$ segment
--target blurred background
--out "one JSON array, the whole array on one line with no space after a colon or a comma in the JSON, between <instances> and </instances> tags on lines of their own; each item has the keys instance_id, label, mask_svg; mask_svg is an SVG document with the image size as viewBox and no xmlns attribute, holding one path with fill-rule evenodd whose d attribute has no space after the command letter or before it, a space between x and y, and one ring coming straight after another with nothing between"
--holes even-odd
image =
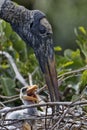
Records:
<instances>
[{"instance_id":1,"label":"blurred background","mask_svg":"<svg viewBox=\"0 0 87 130\"><path fill-rule=\"evenodd\" d=\"M76 44L75 39L76 39L74 31L74 29L79 27L80 26L84 26L86 29L87 25L87 0L13 0L16 2L30 9L38 9L42 11L46 14L48 19L52 25L54 34L54 41L55 45L58 45L62 47L64 51L66 48L70 48L74 49L76 48Z\"/></svg>"}]
</instances>

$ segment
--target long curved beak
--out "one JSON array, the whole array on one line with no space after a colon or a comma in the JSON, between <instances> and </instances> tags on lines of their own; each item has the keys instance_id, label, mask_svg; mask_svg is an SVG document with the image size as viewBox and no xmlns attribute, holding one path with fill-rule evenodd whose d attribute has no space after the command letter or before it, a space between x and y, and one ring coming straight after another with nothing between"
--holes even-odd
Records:
<instances>
[{"instance_id":1,"label":"long curved beak","mask_svg":"<svg viewBox=\"0 0 87 130\"><path fill-rule=\"evenodd\" d=\"M39 50L38 53L37 57L41 68L43 73L44 73L45 78L47 86L48 86L50 97L52 102L53 101L59 101L59 93L58 89L57 74L55 64L55 57L54 55L53 44L51 44L52 40L50 39L51 40L47 40L43 41L45 42L44 47L43 44L39 47L42 47L37 50Z\"/></svg>"},{"instance_id":2,"label":"long curved beak","mask_svg":"<svg viewBox=\"0 0 87 130\"><path fill-rule=\"evenodd\" d=\"M36 45L38 45L38 50L37 48L35 49L34 49L36 56L38 60L43 73L44 73L45 79L49 90L51 101L59 101L59 94L58 87L57 76L55 64L55 59L53 47L53 42L52 35L53 35L51 26L47 20L46 18L42 18L40 21L40 24L46 28L47 32L44 34L38 37L38 40L36 40Z\"/></svg>"},{"instance_id":3,"label":"long curved beak","mask_svg":"<svg viewBox=\"0 0 87 130\"><path fill-rule=\"evenodd\" d=\"M45 74L44 72L46 82L49 90L51 101L59 101L59 95L58 86L57 75L55 63L55 58L53 49L50 45L49 50L49 52L47 56L47 61L45 63Z\"/></svg>"}]
</instances>

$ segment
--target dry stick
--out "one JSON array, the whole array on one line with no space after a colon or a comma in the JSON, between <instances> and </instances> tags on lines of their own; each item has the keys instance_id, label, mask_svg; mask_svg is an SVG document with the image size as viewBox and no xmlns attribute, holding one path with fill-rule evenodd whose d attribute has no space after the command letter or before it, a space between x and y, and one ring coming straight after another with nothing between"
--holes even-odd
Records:
<instances>
[{"instance_id":1,"label":"dry stick","mask_svg":"<svg viewBox=\"0 0 87 130\"><path fill-rule=\"evenodd\" d=\"M65 102L55 102L55 103L53 103L51 102L51 103L50 102L45 104L41 104L41 105L35 104L35 105L28 105L24 107L25 106L17 107L10 110L8 111L2 111L2 112L5 112L7 114L8 112L15 111L15 110L26 109L26 108L30 108L31 107L43 106L46 105L47 106L49 105L50 106L58 104L61 105L62 104L62 105L68 105L68 109L66 109L66 111L63 113L62 117L60 119L56 124L55 126L58 125L58 123L60 123L61 120L61 121L69 109L70 107L75 105L83 105L83 104L86 104L87 105L87 101L78 101L78 102L74 102L74 103L73 102L66 102L66 103ZM37 117L36 118L34 117L34 119L37 119ZM54 129L54 126L52 130ZM1 111L0 111L1 112Z\"/></svg>"},{"instance_id":2,"label":"dry stick","mask_svg":"<svg viewBox=\"0 0 87 130\"><path fill-rule=\"evenodd\" d=\"M47 119L45 117L45 130L47 130ZM45 116L47 116L47 112L48 106L46 108L46 112Z\"/></svg>"},{"instance_id":3,"label":"dry stick","mask_svg":"<svg viewBox=\"0 0 87 130\"><path fill-rule=\"evenodd\" d=\"M29 78L29 83L31 87L33 85L32 74L31 73L28 74Z\"/></svg>"},{"instance_id":4,"label":"dry stick","mask_svg":"<svg viewBox=\"0 0 87 130\"><path fill-rule=\"evenodd\" d=\"M16 98L10 99L6 101L2 102L5 104L12 102L21 98L17 97Z\"/></svg>"},{"instance_id":5,"label":"dry stick","mask_svg":"<svg viewBox=\"0 0 87 130\"><path fill-rule=\"evenodd\" d=\"M81 75L79 74L73 74L68 76L64 78L63 79L64 82L66 80L73 77L77 77Z\"/></svg>"},{"instance_id":6,"label":"dry stick","mask_svg":"<svg viewBox=\"0 0 87 130\"><path fill-rule=\"evenodd\" d=\"M57 77L58 79L62 77L65 77L67 75L75 74L85 70L87 70L87 64L86 66L79 69L70 71L60 75Z\"/></svg>"},{"instance_id":7,"label":"dry stick","mask_svg":"<svg viewBox=\"0 0 87 130\"><path fill-rule=\"evenodd\" d=\"M14 101L19 99L19 95L10 96L6 96L0 95L0 98L4 99L8 99L7 100L2 102L4 104L6 104Z\"/></svg>"},{"instance_id":8,"label":"dry stick","mask_svg":"<svg viewBox=\"0 0 87 130\"><path fill-rule=\"evenodd\" d=\"M44 86L38 89L36 93L38 94L43 91L47 89L47 85L45 84Z\"/></svg>"},{"instance_id":9,"label":"dry stick","mask_svg":"<svg viewBox=\"0 0 87 130\"><path fill-rule=\"evenodd\" d=\"M39 67L36 67L34 71L32 72L32 76L35 75L36 72L38 71Z\"/></svg>"},{"instance_id":10,"label":"dry stick","mask_svg":"<svg viewBox=\"0 0 87 130\"><path fill-rule=\"evenodd\" d=\"M0 51L0 55L4 55L8 60L12 67L14 71L16 76L14 77L17 79L25 86L29 86L28 85L27 83L18 70L12 57L10 54L4 51Z\"/></svg>"},{"instance_id":11,"label":"dry stick","mask_svg":"<svg viewBox=\"0 0 87 130\"><path fill-rule=\"evenodd\" d=\"M19 95L10 96L6 96L0 95L0 98L5 99L11 99L19 97Z\"/></svg>"},{"instance_id":12,"label":"dry stick","mask_svg":"<svg viewBox=\"0 0 87 130\"><path fill-rule=\"evenodd\" d=\"M12 108L9 110L0 110L0 113L3 113L1 112L5 113L5 115L10 112L24 109L36 107L47 106L61 105L67 106L68 108L68 106L73 107L75 105L87 105L87 101L79 101L75 102L74 103L72 102L51 102L40 104L34 104L30 105L20 106Z\"/></svg>"},{"instance_id":13,"label":"dry stick","mask_svg":"<svg viewBox=\"0 0 87 130\"><path fill-rule=\"evenodd\" d=\"M63 114L62 114L60 118L55 124L56 125L52 125L54 126L49 130L54 130L54 129L57 125L57 130L59 127L60 123L64 118L68 111L69 111L70 107L71 106L75 103L73 101L66 109Z\"/></svg>"},{"instance_id":14,"label":"dry stick","mask_svg":"<svg viewBox=\"0 0 87 130\"><path fill-rule=\"evenodd\" d=\"M54 126L49 130L54 130L54 129L57 125L57 129L58 128L61 121L64 117L68 111L70 107L68 107L65 112L61 115L61 118L54 124L56 125L52 125Z\"/></svg>"},{"instance_id":15,"label":"dry stick","mask_svg":"<svg viewBox=\"0 0 87 130\"><path fill-rule=\"evenodd\" d=\"M70 71L70 72L66 72L66 73L62 74L57 77L58 80L58 82L61 82L68 79L69 78L73 77L73 76L78 76L78 75L75 75L77 73L84 71L84 70L87 70L87 66L81 68L76 70ZM42 91L46 89L47 89L47 85L46 84L43 87L38 90L37 90L37 92L39 94ZM67 75L72 75L72 76L67 76ZM59 84L59 87L61 83ZM66 78L65 76L67 76ZM64 77L65 77L65 78Z\"/></svg>"},{"instance_id":16,"label":"dry stick","mask_svg":"<svg viewBox=\"0 0 87 130\"><path fill-rule=\"evenodd\" d=\"M33 119L50 119L51 114L50 116L44 117L44 116L43 117L41 116L41 117L34 117ZM69 107L71 106L78 105L79 103L84 104L84 102L78 102L78 103L76 102L76 103L72 103ZM31 117L30 118L27 118L27 120L32 118ZM63 119L63 116L62 116L62 119ZM86 102L87 103L87 101ZM65 114L67 114L65 113ZM77 104L76 104L77 103ZM87 105L87 104L86 104ZM66 111L65 111L66 112ZM61 121L61 120L60 120ZM58 122L57 122L58 123Z\"/></svg>"},{"instance_id":17,"label":"dry stick","mask_svg":"<svg viewBox=\"0 0 87 130\"><path fill-rule=\"evenodd\" d=\"M43 119L48 119L52 118L52 115L44 116L46 115L40 116L38 116L34 115L36 116L32 115L31 116L29 115L26 119L27 120L36 120L34 119L38 120ZM13 121L11 122L15 121L13 122L17 121L21 121L24 120L26 118L21 118L23 119L7 119L3 120L6 122L7 121ZM0 121L2 121L1 119ZM8 125L7 123L6 125Z\"/></svg>"},{"instance_id":18,"label":"dry stick","mask_svg":"<svg viewBox=\"0 0 87 130\"><path fill-rule=\"evenodd\" d=\"M80 97L79 99L76 100L69 104L68 106L58 121L53 125L53 127L51 128L51 130L54 130L54 129L57 126L58 129L60 122L62 121L65 115L66 115L72 105L75 105L76 102L76 105L82 105L77 103L82 103L83 101L80 100L82 98ZM86 100L85 103L86 103ZM80 100L80 101L79 100ZM86 105L87 105L87 104Z\"/></svg>"},{"instance_id":19,"label":"dry stick","mask_svg":"<svg viewBox=\"0 0 87 130\"><path fill-rule=\"evenodd\" d=\"M5 107L5 105L1 102L0 101L0 106Z\"/></svg>"}]
</instances>

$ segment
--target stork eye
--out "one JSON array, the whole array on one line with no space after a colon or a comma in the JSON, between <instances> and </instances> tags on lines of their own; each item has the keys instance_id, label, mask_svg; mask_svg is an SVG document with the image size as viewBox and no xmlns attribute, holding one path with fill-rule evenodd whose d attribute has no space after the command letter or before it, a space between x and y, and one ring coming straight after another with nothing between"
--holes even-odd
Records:
<instances>
[{"instance_id":1,"label":"stork eye","mask_svg":"<svg viewBox=\"0 0 87 130\"><path fill-rule=\"evenodd\" d=\"M40 25L39 28L40 33L42 34L46 33L46 28L42 25Z\"/></svg>"},{"instance_id":2,"label":"stork eye","mask_svg":"<svg viewBox=\"0 0 87 130\"><path fill-rule=\"evenodd\" d=\"M32 28L33 24L33 22L30 24L30 28Z\"/></svg>"}]
</instances>

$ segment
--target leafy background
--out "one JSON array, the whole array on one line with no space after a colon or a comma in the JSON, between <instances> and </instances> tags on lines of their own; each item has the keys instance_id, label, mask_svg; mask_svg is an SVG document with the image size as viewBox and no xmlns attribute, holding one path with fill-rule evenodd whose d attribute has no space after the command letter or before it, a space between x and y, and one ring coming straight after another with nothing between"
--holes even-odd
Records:
<instances>
[{"instance_id":1,"label":"leafy background","mask_svg":"<svg viewBox=\"0 0 87 130\"><path fill-rule=\"evenodd\" d=\"M60 100L72 100L76 95L76 97L79 96L86 86L87 82L87 70L85 69L87 62L87 30L85 30L85 28L81 26L76 30L75 31L77 37L76 42L78 46L78 47L75 51L71 49L65 49L63 55L59 55L58 52L63 50L62 49L60 46L57 46L53 49L55 50L56 62L56 67L58 75L59 85L60 91L62 95L62 99ZM11 28L9 24L2 20L0 20L0 51L5 51L9 53L13 58L18 68L18 69L27 82L29 82L29 73L33 74L32 73L36 70L36 71L33 76L33 83L39 85L39 87L41 87L45 84L44 79L42 75L42 73L39 68L38 63L36 59L32 49L26 46L26 45L22 40ZM15 77L15 73L14 73L13 69L8 61L4 56L0 55L0 95L8 96L12 96L18 94L19 94L19 90L22 86L22 84L17 81ZM82 67L83 69L84 67L83 71L80 71ZM79 73L75 72L79 69ZM15 104L16 103L12 104L15 105Z\"/></svg>"},{"instance_id":2,"label":"leafy background","mask_svg":"<svg viewBox=\"0 0 87 130\"><path fill-rule=\"evenodd\" d=\"M87 10L87 0L57 0L53 1L55 0L25 0L27 1L19 0L13 0L20 4L25 6L26 7L30 9L38 9L44 12L45 13L53 28L54 36L54 44L57 45L61 45L61 46L63 50L69 48L73 48L75 51L75 49L77 46L75 42L74 42L76 38L76 36L74 34L74 29L79 27L80 26L85 26L83 27L87 28L87 12L86 14Z\"/></svg>"}]
</instances>

